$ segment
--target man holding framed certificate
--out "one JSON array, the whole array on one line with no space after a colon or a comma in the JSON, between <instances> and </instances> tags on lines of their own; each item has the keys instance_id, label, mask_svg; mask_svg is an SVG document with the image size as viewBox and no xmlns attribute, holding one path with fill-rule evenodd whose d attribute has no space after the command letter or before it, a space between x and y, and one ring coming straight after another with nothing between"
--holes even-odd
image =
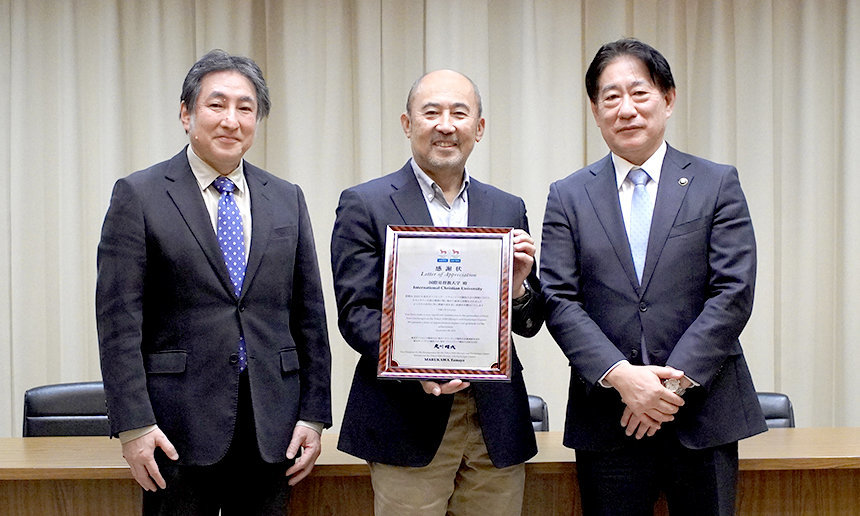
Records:
<instances>
[{"instance_id":1,"label":"man holding framed certificate","mask_svg":"<svg viewBox=\"0 0 860 516\"><path fill-rule=\"evenodd\" d=\"M331 251L339 327L348 344L360 353L337 447L343 451L369 461L377 514L521 514L525 461L537 453L521 366L511 341L509 378L481 380L480 374L465 382L445 361L464 360L475 366L489 362L466 345L481 340L460 330L465 326L478 325L502 343L507 320L513 333L532 337L543 324L542 305L534 262L535 247L529 231L523 200L470 177L464 164L485 129L478 89L468 77L449 70L438 70L418 79L410 91L401 123L414 155L399 171L345 190L341 196L332 238ZM394 379L381 375L380 338L392 328L381 329L385 320L395 325L394 334L407 334L409 347L396 350L409 360L439 362L416 375ZM386 248L396 234L404 244L396 255L402 268L395 288L410 290L397 309L399 317L383 316L384 280L395 250ZM489 240L432 234L434 229L489 236ZM499 267L475 267L466 262L468 255L499 262ZM508 228L509 241L493 242L490 228ZM502 287L494 287L488 279L508 264L510 274L497 276ZM504 345L485 353L504 355ZM494 304L501 309L498 319L490 308ZM445 314L433 317L432 309Z\"/></svg>"}]
</instances>

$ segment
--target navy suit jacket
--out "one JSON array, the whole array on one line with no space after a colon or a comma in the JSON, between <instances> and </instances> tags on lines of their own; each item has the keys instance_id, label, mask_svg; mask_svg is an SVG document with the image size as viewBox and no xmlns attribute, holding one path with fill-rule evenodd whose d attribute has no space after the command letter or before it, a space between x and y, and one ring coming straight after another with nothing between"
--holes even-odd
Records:
<instances>
[{"instance_id":1,"label":"navy suit jacket","mask_svg":"<svg viewBox=\"0 0 860 516\"><path fill-rule=\"evenodd\" d=\"M242 292L237 299L199 188L184 150L171 159L116 181L99 242L96 305L102 369L112 434L157 423L178 450L181 464L204 465L215 463L225 455L233 435L239 388L237 349L240 334L244 334L248 355L248 372L258 444L262 458L268 462L282 462L297 419L331 424L330 391L330 355L319 272L311 228L303 193L298 187L245 162L244 172L251 195L252 237Z\"/></svg>"},{"instance_id":2,"label":"navy suit jacket","mask_svg":"<svg viewBox=\"0 0 860 516\"><path fill-rule=\"evenodd\" d=\"M756 263L755 240L747 205L734 167L717 164L667 148L655 202L642 283L637 281L620 206L614 166L609 156L551 185L546 208L541 249L541 280L547 308L547 327L572 365L564 442L569 447L602 451L619 446L627 438L619 422L624 406L617 392L597 385L599 378L619 359L641 365L640 340L643 330L650 364L673 366L702 385L689 390L674 423L664 425L662 431L675 431L682 444L691 449L726 444L767 430L738 338L752 310Z\"/></svg>"},{"instance_id":3,"label":"navy suit jacket","mask_svg":"<svg viewBox=\"0 0 860 516\"><path fill-rule=\"evenodd\" d=\"M409 161L399 171L345 190L341 195L331 243L331 255L340 330L348 344L360 354L348 400L338 446L342 451L369 461L401 466L424 466L432 460L442 440L453 400L452 394L436 397L426 394L418 381L377 380L386 225L415 225L432 226L432 220ZM529 414L527 395L521 371L522 367L514 349L511 382L472 382L484 439L494 466L503 467L523 462L536 453L536 444ZM524 202L519 198L471 178L468 193L468 224L474 226L528 228ZM533 336L543 323L539 283L534 270L527 280L534 292L531 300L512 314L512 329L520 335Z\"/></svg>"}]
</instances>

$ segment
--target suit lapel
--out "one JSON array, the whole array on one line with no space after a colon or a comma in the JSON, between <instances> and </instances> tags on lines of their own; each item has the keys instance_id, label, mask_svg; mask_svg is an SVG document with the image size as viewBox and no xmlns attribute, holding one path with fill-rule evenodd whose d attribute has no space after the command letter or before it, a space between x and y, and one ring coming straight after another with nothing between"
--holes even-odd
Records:
<instances>
[{"instance_id":1,"label":"suit lapel","mask_svg":"<svg viewBox=\"0 0 860 516\"><path fill-rule=\"evenodd\" d=\"M470 177L470 184L468 188L468 225L490 227L494 226L493 213L493 199L489 194L489 190L486 185Z\"/></svg>"},{"instance_id":2,"label":"suit lapel","mask_svg":"<svg viewBox=\"0 0 860 516\"><path fill-rule=\"evenodd\" d=\"M645 265L643 273L643 286L647 287L651 277L689 187L694 178L693 170L687 170L691 162L672 147L668 147L661 171L660 180L653 213ZM681 181L683 177L687 181Z\"/></svg>"},{"instance_id":3,"label":"suit lapel","mask_svg":"<svg viewBox=\"0 0 860 516\"><path fill-rule=\"evenodd\" d=\"M261 263L269 241L273 225L273 207L267 186L268 181L258 169L246 161L244 165L245 178L251 195L252 229L252 235L242 292L243 296L252 282L253 278Z\"/></svg>"},{"instance_id":4,"label":"suit lapel","mask_svg":"<svg viewBox=\"0 0 860 516\"><path fill-rule=\"evenodd\" d=\"M176 206L185 222L197 241L210 264L216 272L224 287L232 294L233 288L210 218L201 194L200 188L189 165L185 149L170 160L165 177L167 184L167 193Z\"/></svg>"},{"instance_id":5,"label":"suit lapel","mask_svg":"<svg viewBox=\"0 0 860 516\"><path fill-rule=\"evenodd\" d=\"M396 173L391 182L392 192L390 197L396 209L400 214L405 225L433 226L432 219L417 180L411 167L411 160Z\"/></svg>"},{"instance_id":6,"label":"suit lapel","mask_svg":"<svg viewBox=\"0 0 860 516\"><path fill-rule=\"evenodd\" d=\"M412 169L410 161L396 173L391 182L392 191L391 198L405 225L433 226L433 222L425 201L420 187ZM488 195L488 187L471 177L468 191L468 225L473 226L492 226L493 199Z\"/></svg>"},{"instance_id":7,"label":"suit lapel","mask_svg":"<svg viewBox=\"0 0 860 516\"><path fill-rule=\"evenodd\" d=\"M618 188L611 156L607 155L604 159L596 163L590 171L595 177L584 186L599 220L633 288L638 289L639 283L636 275L626 231L623 220L618 195Z\"/></svg>"}]
</instances>

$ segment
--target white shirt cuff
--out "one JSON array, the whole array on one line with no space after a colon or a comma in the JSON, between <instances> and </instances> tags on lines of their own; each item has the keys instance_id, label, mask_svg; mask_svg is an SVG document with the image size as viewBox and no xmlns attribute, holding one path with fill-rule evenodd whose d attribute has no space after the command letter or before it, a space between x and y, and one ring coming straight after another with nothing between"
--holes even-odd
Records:
<instances>
[{"instance_id":1,"label":"white shirt cuff","mask_svg":"<svg viewBox=\"0 0 860 516\"><path fill-rule=\"evenodd\" d=\"M297 426L301 426L309 428L320 434L323 432L324 427L323 423L299 420L296 424Z\"/></svg>"},{"instance_id":2,"label":"white shirt cuff","mask_svg":"<svg viewBox=\"0 0 860 516\"><path fill-rule=\"evenodd\" d=\"M118 433L121 444L125 444L133 440L141 437L157 429L157 425L152 425L144 427L125 431Z\"/></svg>"},{"instance_id":3,"label":"white shirt cuff","mask_svg":"<svg viewBox=\"0 0 860 516\"><path fill-rule=\"evenodd\" d=\"M606 383L605 380L606 376L613 370L620 365L628 363L627 359L622 359L617 362L610 367L601 377L598 381L598 383L601 387L608 388L612 388L611 384Z\"/></svg>"}]
</instances>

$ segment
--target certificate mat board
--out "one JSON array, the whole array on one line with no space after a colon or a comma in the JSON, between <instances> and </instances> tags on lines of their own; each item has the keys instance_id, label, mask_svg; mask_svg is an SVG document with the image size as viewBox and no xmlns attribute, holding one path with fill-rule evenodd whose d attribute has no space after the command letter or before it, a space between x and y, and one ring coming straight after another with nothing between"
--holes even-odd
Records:
<instances>
[{"instance_id":1,"label":"certificate mat board","mask_svg":"<svg viewBox=\"0 0 860 516\"><path fill-rule=\"evenodd\" d=\"M386 235L385 266L378 372L379 378L441 380L458 379L473 381L488 380L511 381L511 346L510 323L513 263L513 228L464 227L388 226Z\"/></svg>"}]
</instances>

